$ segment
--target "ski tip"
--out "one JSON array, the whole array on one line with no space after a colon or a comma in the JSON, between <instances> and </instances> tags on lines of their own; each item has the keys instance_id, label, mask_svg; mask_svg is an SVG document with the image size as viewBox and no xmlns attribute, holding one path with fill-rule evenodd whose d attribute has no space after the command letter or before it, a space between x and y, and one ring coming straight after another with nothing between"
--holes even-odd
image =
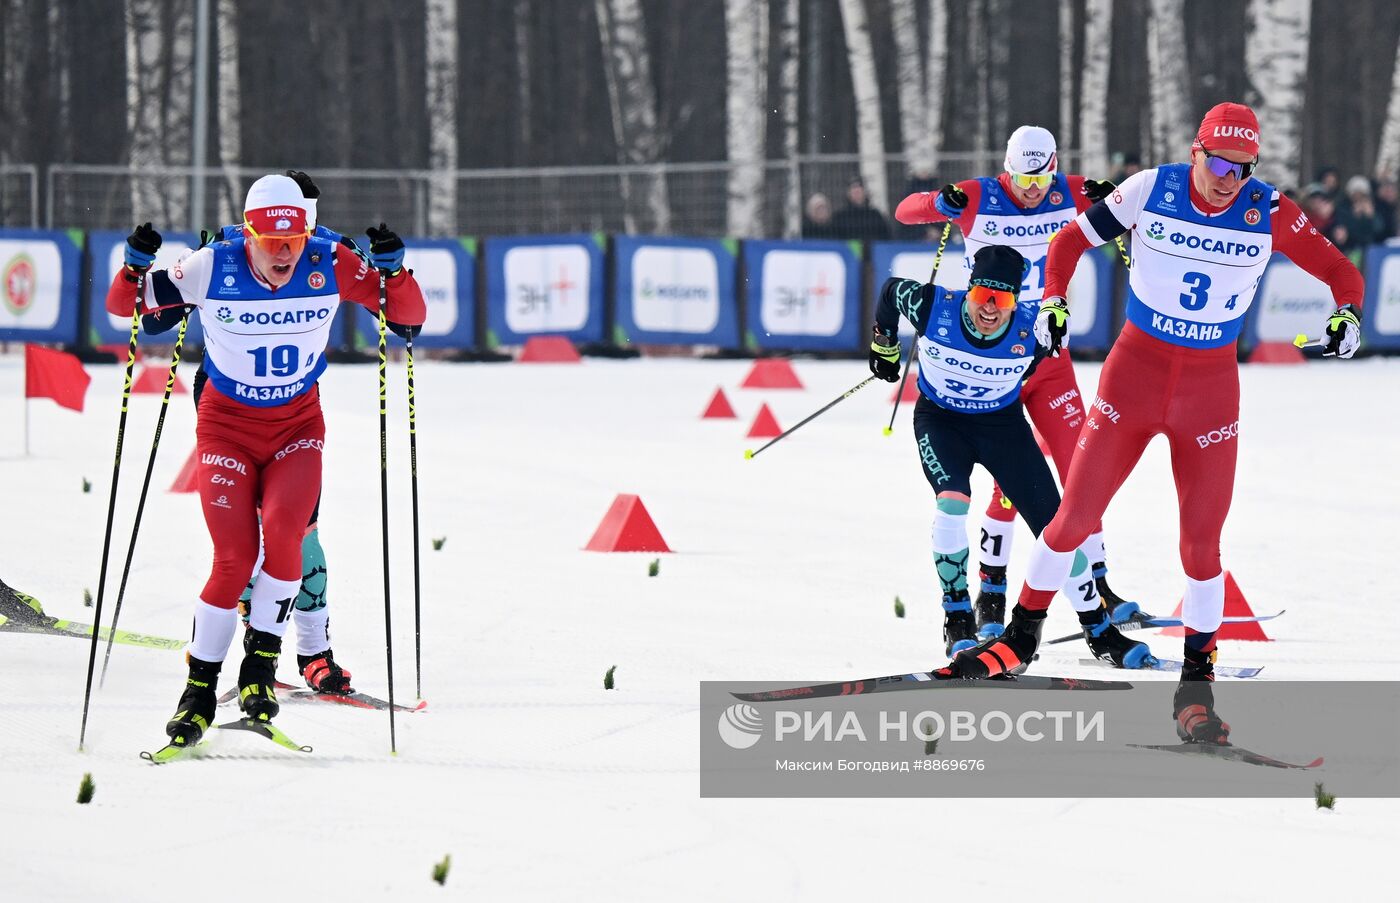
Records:
<instances>
[{"instance_id":1,"label":"ski tip","mask_svg":"<svg viewBox=\"0 0 1400 903\"><path fill-rule=\"evenodd\" d=\"M428 700L420 698L414 706L409 710L413 712L417 712L425 710L428 705Z\"/></svg>"},{"instance_id":2,"label":"ski tip","mask_svg":"<svg viewBox=\"0 0 1400 903\"><path fill-rule=\"evenodd\" d=\"M1316 768L1322 766L1324 762L1324 757L1318 757L1311 762L1303 766L1305 768Z\"/></svg>"}]
</instances>

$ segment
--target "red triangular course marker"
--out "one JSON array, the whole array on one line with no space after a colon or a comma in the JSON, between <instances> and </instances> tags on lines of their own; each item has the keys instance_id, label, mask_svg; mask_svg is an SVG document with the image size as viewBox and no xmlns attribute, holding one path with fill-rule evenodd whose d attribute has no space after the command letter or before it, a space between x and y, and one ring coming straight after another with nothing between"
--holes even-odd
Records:
<instances>
[{"instance_id":1,"label":"red triangular course marker","mask_svg":"<svg viewBox=\"0 0 1400 903\"><path fill-rule=\"evenodd\" d=\"M891 394L890 401L894 402L898 396L901 404L906 404L916 402L919 398L921 393L916 379L909 379L904 382L904 387L902 396L900 396L900 391L897 387Z\"/></svg>"},{"instance_id":2,"label":"red triangular course marker","mask_svg":"<svg viewBox=\"0 0 1400 903\"><path fill-rule=\"evenodd\" d=\"M537 363L579 363L581 358L573 343L565 336L533 336L527 339L518 361Z\"/></svg>"},{"instance_id":3,"label":"red triangular course marker","mask_svg":"<svg viewBox=\"0 0 1400 903\"><path fill-rule=\"evenodd\" d=\"M163 395L169 372L167 367L146 366L133 383L132 394L150 394ZM177 374L173 389L174 394L189 393Z\"/></svg>"},{"instance_id":4,"label":"red triangular course marker","mask_svg":"<svg viewBox=\"0 0 1400 903\"><path fill-rule=\"evenodd\" d=\"M738 416L721 388L717 388L714 395L700 417L703 419L734 419Z\"/></svg>"},{"instance_id":5,"label":"red triangular course marker","mask_svg":"<svg viewBox=\"0 0 1400 903\"><path fill-rule=\"evenodd\" d=\"M168 491L174 493L191 493L197 491L197 480L198 452L196 448L190 454Z\"/></svg>"},{"instance_id":6,"label":"red triangular course marker","mask_svg":"<svg viewBox=\"0 0 1400 903\"><path fill-rule=\"evenodd\" d=\"M1232 574L1227 570L1224 574L1225 582L1224 593L1225 597L1223 616L1228 617L1250 617L1254 615L1251 607L1244 597ZM1260 641L1270 641L1259 622L1247 622L1245 623L1223 623L1216 635L1217 639ZM1184 636L1185 627L1172 627L1162 629L1162 634L1169 636ZM1181 617L1182 604L1178 603L1171 617Z\"/></svg>"},{"instance_id":7,"label":"red triangular course marker","mask_svg":"<svg viewBox=\"0 0 1400 903\"><path fill-rule=\"evenodd\" d=\"M1248 357L1248 363L1285 364L1301 364L1307 362L1302 352L1290 342L1282 341L1264 341L1255 346Z\"/></svg>"},{"instance_id":8,"label":"red triangular course marker","mask_svg":"<svg viewBox=\"0 0 1400 903\"><path fill-rule=\"evenodd\" d=\"M618 494L584 550L603 552L667 552L671 551L638 496L633 494Z\"/></svg>"},{"instance_id":9,"label":"red triangular course marker","mask_svg":"<svg viewBox=\"0 0 1400 903\"><path fill-rule=\"evenodd\" d=\"M773 414L765 403L760 408L747 434L747 438L772 438L780 435L782 431Z\"/></svg>"},{"instance_id":10,"label":"red triangular course marker","mask_svg":"<svg viewBox=\"0 0 1400 903\"><path fill-rule=\"evenodd\" d=\"M741 384L741 388L790 389L800 389L804 388L788 360L780 358L757 359Z\"/></svg>"}]
</instances>

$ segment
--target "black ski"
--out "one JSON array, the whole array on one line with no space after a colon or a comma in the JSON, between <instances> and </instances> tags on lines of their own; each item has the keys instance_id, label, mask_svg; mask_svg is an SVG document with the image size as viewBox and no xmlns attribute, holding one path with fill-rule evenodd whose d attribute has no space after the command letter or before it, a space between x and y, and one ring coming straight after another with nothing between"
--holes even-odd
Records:
<instances>
[{"instance_id":1,"label":"black ski","mask_svg":"<svg viewBox=\"0 0 1400 903\"><path fill-rule=\"evenodd\" d=\"M929 671L852 681L837 682L748 693L731 693L739 700L755 702L847 696L903 690L969 688L984 689L1061 690L1125 690L1133 688L1131 683L1122 681L1051 677L1036 675L1007 676L984 680L950 680L938 679Z\"/></svg>"},{"instance_id":2,"label":"black ski","mask_svg":"<svg viewBox=\"0 0 1400 903\"><path fill-rule=\"evenodd\" d=\"M1120 622L1114 622L1114 626L1121 632L1147 628L1155 629L1184 626L1180 617L1158 617L1139 611ZM1285 614L1285 609L1273 614L1258 616L1233 616L1223 618L1222 624L1241 623L1256 623L1271 620ZM1071 634L1045 641L1047 645L1063 643L1083 638L1082 630Z\"/></svg>"},{"instance_id":3,"label":"black ski","mask_svg":"<svg viewBox=\"0 0 1400 903\"><path fill-rule=\"evenodd\" d=\"M1306 764L1297 764L1284 761L1237 746L1192 743L1180 744L1127 744L1135 748L1172 752L1181 754L1212 757L1254 765L1284 769L1312 769L1321 766L1325 760L1321 756Z\"/></svg>"}]
</instances>

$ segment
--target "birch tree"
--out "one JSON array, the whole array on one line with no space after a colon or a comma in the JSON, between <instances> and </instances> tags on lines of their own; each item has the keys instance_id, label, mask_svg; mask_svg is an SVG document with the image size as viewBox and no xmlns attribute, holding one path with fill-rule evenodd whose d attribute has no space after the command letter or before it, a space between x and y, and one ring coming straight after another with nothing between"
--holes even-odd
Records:
<instances>
[{"instance_id":1,"label":"birch tree","mask_svg":"<svg viewBox=\"0 0 1400 903\"><path fill-rule=\"evenodd\" d=\"M987 0L986 29L988 37L988 60L987 64L990 130L987 147L994 149L1004 146L1011 131L1009 116L1011 93L1010 33L1009 18L1013 13L1009 0Z\"/></svg>"},{"instance_id":2,"label":"birch tree","mask_svg":"<svg viewBox=\"0 0 1400 903\"><path fill-rule=\"evenodd\" d=\"M729 234L736 237L753 237L763 233L764 160L766 144L767 5L745 0L725 0L727 47L726 138L729 164L727 199L727 222Z\"/></svg>"},{"instance_id":3,"label":"birch tree","mask_svg":"<svg viewBox=\"0 0 1400 903\"><path fill-rule=\"evenodd\" d=\"M1255 110L1260 124L1260 175L1285 186L1300 184L1301 154L1301 120L1304 97L1304 78L1307 70L1311 0L1250 0L1247 17L1249 33L1245 43L1246 74L1250 87L1248 101Z\"/></svg>"},{"instance_id":4,"label":"birch tree","mask_svg":"<svg viewBox=\"0 0 1400 903\"><path fill-rule=\"evenodd\" d=\"M990 102L988 69L989 63L985 25L985 0L969 0L966 7L970 21L968 43L968 57L975 84L976 104L973 147L979 151L989 147L990 120L989 107Z\"/></svg>"},{"instance_id":5,"label":"birch tree","mask_svg":"<svg viewBox=\"0 0 1400 903\"><path fill-rule=\"evenodd\" d=\"M1186 57L1181 41L1185 31L1183 12L1184 0L1151 0L1147 36L1149 72L1149 102L1152 140L1151 144L1152 162L1158 164L1178 157L1188 149L1191 139L1191 124L1188 119Z\"/></svg>"},{"instance_id":6,"label":"birch tree","mask_svg":"<svg viewBox=\"0 0 1400 903\"><path fill-rule=\"evenodd\" d=\"M239 70L239 41L236 0L217 0L217 41L216 60L218 145L218 155L222 176L222 184L218 200L218 223L231 223L241 220L243 187L235 169L240 165L242 153L241 96Z\"/></svg>"},{"instance_id":7,"label":"birch tree","mask_svg":"<svg viewBox=\"0 0 1400 903\"><path fill-rule=\"evenodd\" d=\"M926 117L932 148L928 163L929 175L935 175L938 164L938 154L942 148L944 99L947 73L949 6L948 0L931 0L929 12L927 55L925 70L925 99Z\"/></svg>"},{"instance_id":8,"label":"birch tree","mask_svg":"<svg viewBox=\"0 0 1400 903\"><path fill-rule=\"evenodd\" d=\"M779 85L783 131L783 154L788 163L788 176L785 182L783 217L783 235L788 238L800 237L802 210L800 170L797 158L799 149L799 85L800 63L800 0L784 0L779 39L780 54Z\"/></svg>"},{"instance_id":9,"label":"birch tree","mask_svg":"<svg viewBox=\"0 0 1400 903\"><path fill-rule=\"evenodd\" d=\"M889 196L884 155L885 151L882 122L882 108L871 37L863 0L840 0L855 105L860 173L872 206L883 211L888 209Z\"/></svg>"},{"instance_id":10,"label":"birch tree","mask_svg":"<svg viewBox=\"0 0 1400 903\"><path fill-rule=\"evenodd\" d=\"M1392 85L1377 156L1375 171L1378 175L1393 178L1400 176L1400 45L1397 46L1392 72Z\"/></svg>"},{"instance_id":11,"label":"birch tree","mask_svg":"<svg viewBox=\"0 0 1400 903\"><path fill-rule=\"evenodd\" d=\"M659 160L662 144L657 122L655 92L653 84L642 9L639 0L595 0L614 135L621 163L635 165L653 165ZM664 177L656 171L651 171L621 179L625 228L628 233L651 231L664 234L670 231L670 213ZM647 216L638 216L644 209Z\"/></svg>"},{"instance_id":12,"label":"birch tree","mask_svg":"<svg viewBox=\"0 0 1400 903\"><path fill-rule=\"evenodd\" d=\"M1081 151L1080 172L1094 178L1106 178L1109 166L1108 153L1107 120L1112 22L1112 0L1087 0L1085 5L1083 66L1081 72L1081 89L1076 134Z\"/></svg>"},{"instance_id":13,"label":"birch tree","mask_svg":"<svg viewBox=\"0 0 1400 903\"><path fill-rule=\"evenodd\" d=\"M903 146L909 171L926 175L932 174L935 140L930 123L917 11L916 0L890 0L891 22L897 52L896 81Z\"/></svg>"},{"instance_id":14,"label":"birch tree","mask_svg":"<svg viewBox=\"0 0 1400 903\"><path fill-rule=\"evenodd\" d=\"M531 37L534 9L530 0L515 0L513 5L518 116L520 143L522 148L529 148L532 142L532 119L533 67Z\"/></svg>"},{"instance_id":15,"label":"birch tree","mask_svg":"<svg viewBox=\"0 0 1400 903\"><path fill-rule=\"evenodd\" d=\"M1074 43L1076 34L1073 4L1065 2L1057 6L1060 59L1059 64L1059 106L1058 127L1056 135L1060 148L1071 148L1076 146L1072 130L1075 118L1073 106L1074 90Z\"/></svg>"},{"instance_id":16,"label":"birch tree","mask_svg":"<svg viewBox=\"0 0 1400 903\"><path fill-rule=\"evenodd\" d=\"M430 234L442 236L453 235L458 231L457 214L457 80L458 42L456 20L456 0L428 0L426 8L426 106L429 130L429 167L432 172L429 182L427 220Z\"/></svg>"},{"instance_id":17,"label":"birch tree","mask_svg":"<svg viewBox=\"0 0 1400 903\"><path fill-rule=\"evenodd\" d=\"M165 5L157 0L125 0L128 161L135 174L131 183L132 218L168 223L185 220L188 200L188 180L162 177L159 173L164 166L190 163L191 126L189 97L192 91L194 10L192 4Z\"/></svg>"}]
</instances>

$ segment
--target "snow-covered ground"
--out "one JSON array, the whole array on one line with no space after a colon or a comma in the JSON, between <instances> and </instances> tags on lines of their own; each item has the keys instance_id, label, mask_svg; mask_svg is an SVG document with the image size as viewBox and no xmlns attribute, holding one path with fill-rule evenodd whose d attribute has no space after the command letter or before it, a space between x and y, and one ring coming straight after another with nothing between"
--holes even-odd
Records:
<instances>
[{"instance_id":1,"label":"snow-covered ground","mask_svg":"<svg viewBox=\"0 0 1400 903\"><path fill-rule=\"evenodd\" d=\"M386 715L327 706L285 706L278 724L316 752L298 757L255 737L220 732L210 751L244 755L151 767L136 752L158 746L184 674L179 654L116 646L106 688L94 694L86 753L76 752L87 643L68 639L0 633L0 893L5 900L296 899L804 900L945 899L979 886L1052 900L1126 894L1138 898L1290 899L1367 894L1400 839L1396 802L1342 798L1335 812L1316 811L1311 800L999 800L972 816L974 802L929 800L735 800L699 798L698 681L724 679L798 682L924 670L940 661L939 617L927 536L934 501L920 473L904 406L895 437L882 436L891 389L874 384L750 462L744 432L762 400L787 427L865 376L862 362L797 362L806 391L738 390L748 362L586 360L581 366L419 364L418 380L425 713L398 717L398 757L390 758ZM1397 576L1400 360L1244 368L1239 478L1224 541L1226 562L1257 611L1289 609L1269 627L1273 644L1223 643L1222 663L1268 665L1263 678L1393 678L1400 653L1385 626ZM96 588L121 378L116 366L95 366L85 415L33 402L30 457L21 456L22 358L0 357L0 495L7 531L0 576L59 616L90 621L82 590ZM339 364L322 380L328 435L321 531L329 561L335 649L363 691L385 695L375 368ZM192 603L206 576L210 549L195 497L164 492L193 445L193 411L185 394L172 403L121 626L164 636L186 636ZM1156 440L1106 516L1113 586L1162 614L1180 598L1175 497L1165 444ZM401 364L392 373L391 461L396 691L411 698L414 684L406 425ZM646 555L581 551L617 492L639 493L674 551L649 579ZM109 613L159 400L133 400L107 605ZM1048 648L1039 670L1107 677L1077 664L1081 645ZM739 409L738 422L697 419L717 385ZM1054 606L1047 636L1076 628L1066 604ZM74 804L80 777L90 770L98 787L91 806ZM428 880L432 864L450 852L454 863L444 889ZM1012 563L1018 581L1031 542L1023 528ZM1098 367L1079 365L1080 385L1091 395ZM1154 638L1159 653L1179 655L1179 640ZM603 672L615 664L617 690L602 690ZM892 616L895 594L909 606L907 619ZM1362 626L1379 609L1378 631Z\"/></svg>"}]
</instances>

